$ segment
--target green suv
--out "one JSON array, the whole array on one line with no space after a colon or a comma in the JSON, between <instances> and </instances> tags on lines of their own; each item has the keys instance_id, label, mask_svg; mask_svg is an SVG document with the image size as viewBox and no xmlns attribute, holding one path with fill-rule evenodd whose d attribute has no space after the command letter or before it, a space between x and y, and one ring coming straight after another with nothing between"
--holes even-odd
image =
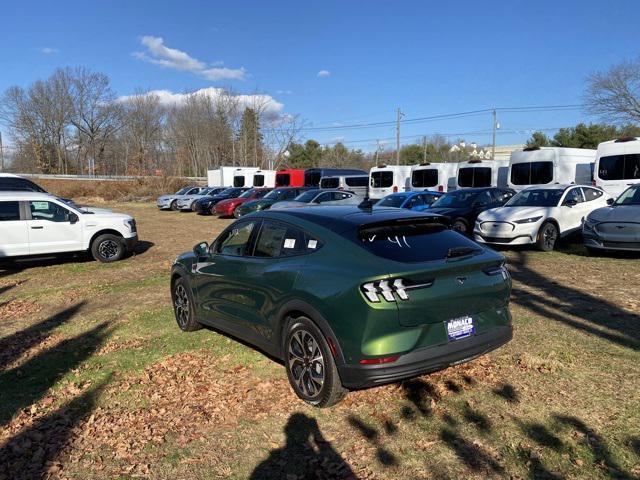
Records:
<instances>
[{"instance_id":1,"label":"green suv","mask_svg":"<svg viewBox=\"0 0 640 480\"><path fill-rule=\"evenodd\" d=\"M509 303L511 281L502 256L449 229L443 216L393 209L363 209L345 206L337 207L271 210L249 215L228 226L210 246L204 241L176 259L171 272L171 291L176 320L182 331L193 331L207 325L223 331L254 346L283 361L293 390L300 398L316 406L333 406L350 389L361 388L412 377L464 362L499 347L513 338Z\"/></svg>"}]
</instances>

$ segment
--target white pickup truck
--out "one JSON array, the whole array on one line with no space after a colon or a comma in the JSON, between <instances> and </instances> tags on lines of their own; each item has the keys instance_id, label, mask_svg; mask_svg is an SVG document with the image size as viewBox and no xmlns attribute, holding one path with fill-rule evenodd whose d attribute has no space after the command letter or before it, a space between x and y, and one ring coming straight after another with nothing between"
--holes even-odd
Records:
<instances>
[{"instance_id":1,"label":"white pickup truck","mask_svg":"<svg viewBox=\"0 0 640 480\"><path fill-rule=\"evenodd\" d=\"M93 257L100 262L111 262L119 260L135 245L138 239L135 220L131 216L104 209L84 208L64 201L50 194L34 192L12 191L0 191L0 258L29 256L70 252L90 251Z\"/></svg>"}]
</instances>

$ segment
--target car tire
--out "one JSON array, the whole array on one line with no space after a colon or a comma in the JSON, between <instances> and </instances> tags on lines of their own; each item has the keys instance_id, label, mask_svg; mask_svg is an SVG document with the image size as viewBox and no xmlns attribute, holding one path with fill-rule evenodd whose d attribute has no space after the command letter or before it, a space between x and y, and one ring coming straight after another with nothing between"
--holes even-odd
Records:
<instances>
[{"instance_id":1,"label":"car tire","mask_svg":"<svg viewBox=\"0 0 640 480\"><path fill-rule=\"evenodd\" d=\"M195 313L193 295L187 281L183 277L179 277L172 285L171 294L175 318L178 325L181 330L187 332L195 331L204 327L195 319Z\"/></svg>"},{"instance_id":2,"label":"car tire","mask_svg":"<svg viewBox=\"0 0 640 480\"><path fill-rule=\"evenodd\" d=\"M536 240L536 245L539 250L547 252L554 250L558 240L559 236L558 229L554 223L549 221L545 221L541 226L538 232Z\"/></svg>"},{"instance_id":3,"label":"car tire","mask_svg":"<svg viewBox=\"0 0 640 480\"><path fill-rule=\"evenodd\" d=\"M194 212L196 211L196 206L195 202L192 202L191 206L190 207L191 211Z\"/></svg>"},{"instance_id":4,"label":"car tire","mask_svg":"<svg viewBox=\"0 0 640 480\"><path fill-rule=\"evenodd\" d=\"M329 407L335 405L346 395L347 391L342 385L333 356L327 342L319 328L307 317L301 316L288 321L284 346L285 367L290 384L297 396L304 401L316 407Z\"/></svg>"},{"instance_id":5,"label":"car tire","mask_svg":"<svg viewBox=\"0 0 640 480\"><path fill-rule=\"evenodd\" d=\"M468 235L468 227L467 223L464 219L460 218L457 218L452 222L451 226L452 230L456 231L464 235Z\"/></svg>"},{"instance_id":6,"label":"car tire","mask_svg":"<svg viewBox=\"0 0 640 480\"><path fill-rule=\"evenodd\" d=\"M111 263L122 259L125 254L126 250L122 237L112 234L104 234L97 237L92 243L90 249L93 258L98 261L104 263Z\"/></svg>"},{"instance_id":7,"label":"car tire","mask_svg":"<svg viewBox=\"0 0 640 480\"><path fill-rule=\"evenodd\" d=\"M171 202L170 206L170 210L172 211L176 211L178 210L177 201L175 200Z\"/></svg>"},{"instance_id":8,"label":"car tire","mask_svg":"<svg viewBox=\"0 0 640 480\"><path fill-rule=\"evenodd\" d=\"M239 207L237 207L233 210L232 214L234 218L239 219L241 217L241 213L240 212Z\"/></svg>"}]
</instances>

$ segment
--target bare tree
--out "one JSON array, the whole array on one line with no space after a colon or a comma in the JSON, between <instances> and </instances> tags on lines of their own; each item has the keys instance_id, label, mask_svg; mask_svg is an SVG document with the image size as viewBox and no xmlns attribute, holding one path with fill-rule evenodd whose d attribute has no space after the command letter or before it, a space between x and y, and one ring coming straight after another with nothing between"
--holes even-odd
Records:
<instances>
[{"instance_id":1,"label":"bare tree","mask_svg":"<svg viewBox=\"0 0 640 480\"><path fill-rule=\"evenodd\" d=\"M157 94L146 92L139 92L132 96L122 105L123 115L123 129L121 134L123 149L123 169L125 173L143 174L162 167L160 157L162 145L166 110L161 104Z\"/></svg>"},{"instance_id":2,"label":"bare tree","mask_svg":"<svg viewBox=\"0 0 640 480\"><path fill-rule=\"evenodd\" d=\"M606 121L639 123L640 119L640 58L633 61L626 61L612 67L608 71L591 73L587 79L587 87L584 101L589 112L601 116Z\"/></svg>"}]
</instances>

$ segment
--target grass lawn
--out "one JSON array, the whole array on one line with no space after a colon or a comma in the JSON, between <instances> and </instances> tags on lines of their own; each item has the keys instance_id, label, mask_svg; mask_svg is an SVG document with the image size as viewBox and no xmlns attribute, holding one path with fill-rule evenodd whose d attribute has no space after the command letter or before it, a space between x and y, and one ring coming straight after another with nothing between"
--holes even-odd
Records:
<instances>
[{"instance_id":1,"label":"grass lawn","mask_svg":"<svg viewBox=\"0 0 640 480\"><path fill-rule=\"evenodd\" d=\"M319 410L304 405L290 390L283 367L261 353L207 328L190 334L181 333L173 318L167 276L175 256L202 240L212 240L230 221L184 213L160 212L150 203L107 203L108 207L135 215L142 241L135 256L108 266L81 257L20 263L16 268L0 268L0 479L39 478L230 478L234 479L379 478L640 478L640 259L629 256L590 258L579 244L570 244L551 254L528 250L506 251L514 281L512 301L514 340L505 347L469 363L404 382L350 393L336 408Z\"/></svg>"}]
</instances>

